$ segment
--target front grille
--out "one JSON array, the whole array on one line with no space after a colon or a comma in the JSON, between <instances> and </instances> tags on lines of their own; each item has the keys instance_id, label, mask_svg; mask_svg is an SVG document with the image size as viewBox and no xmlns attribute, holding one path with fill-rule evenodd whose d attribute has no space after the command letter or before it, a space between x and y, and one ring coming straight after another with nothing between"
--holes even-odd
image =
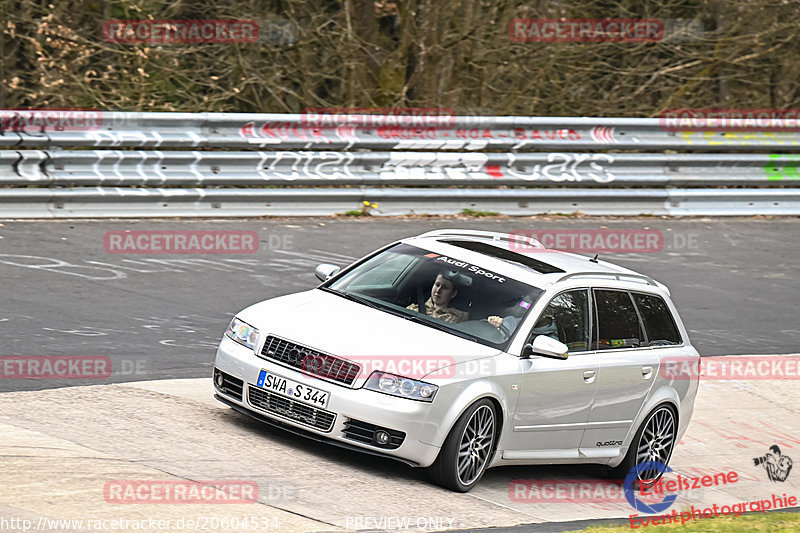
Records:
<instances>
[{"instance_id":1,"label":"front grille","mask_svg":"<svg viewBox=\"0 0 800 533\"><path fill-rule=\"evenodd\" d=\"M253 386L248 385L248 402L255 407L283 418L289 419L326 432L331 431L336 415L330 412L301 403L272 393Z\"/></svg>"},{"instance_id":2,"label":"front grille","mask_svg":"<svg viewBox=\"0 0 800 533\"><path fill-rule=\"evenodd\" d=\"M242 401L243 387L243 381L219 370L218 368L214 368L214 374L213 378L215 387L221 392L230 396L241 402ZM220 377L222 378L222 386L217 382Z\"/></svg>"},{"instance_id":3,"label":"front grille","mask_svg":"<svg viewBox=\"0 0 800 533\"><path fill-rule=\"evenodd\" d=\"M358 420L354 419L350 419L344 424L343 433L346 438L378 447L386 449L397 449L403 442L405 437L405 433L399 431L386 428ZM380 430L385 431L390 435L390 439L388 443L383 445L376 443L373 438L375 433Z\"/></svg>"},{"instance_id":4,"label":"front grille","mask_svg":"<svg viewBox=\"0 0 800 533\"><path fill-rule=\"evenodd\" d=\"M279 363L299 370L305 373L333 382L351 386L360 371L359 365L331 355L325 354L316 350L273 336L268 336L259 357L275 361Z\"/></svg>"}]
</instances>

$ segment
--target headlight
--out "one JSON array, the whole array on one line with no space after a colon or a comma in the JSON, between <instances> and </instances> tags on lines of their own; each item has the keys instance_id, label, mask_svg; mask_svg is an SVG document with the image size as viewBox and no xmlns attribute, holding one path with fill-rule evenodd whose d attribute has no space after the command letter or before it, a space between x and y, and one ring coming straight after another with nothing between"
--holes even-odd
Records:
<instances>
[{"instance_id":1,"label":"headlight","mask_svg":"<svg viewBox=\"0 0 800 533\"><path fill-rule=\"evenodd\" d=\"M365 388L391 395L409 399L428 402L432 402L438 389L438 386L385 372L379 371L374 371L370 376L365 384Z\"/></svg>"},{"instance_id":2,"label":"headlight","mask_svg":"<svg viewBox=\"0 0 800 533\"><path fill-rule=\"evenodd\" d=\"M237 318L234 318L231 322L226 332L226 336L235 341L255 351L259 335L259 330Z\"/></svg>"}]
</instances>

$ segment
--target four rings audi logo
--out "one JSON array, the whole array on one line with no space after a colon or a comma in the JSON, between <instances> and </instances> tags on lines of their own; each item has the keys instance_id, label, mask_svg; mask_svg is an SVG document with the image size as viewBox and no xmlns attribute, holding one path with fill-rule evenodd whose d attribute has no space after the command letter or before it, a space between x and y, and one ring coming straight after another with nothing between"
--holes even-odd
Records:
<instances>
[{"instance_id":1,"label":"four rings audi logo","mask_svg":"<svg viewBox=\"0 0 800 533\"><path fill-rule=\"evenodd\" d=\"M287 353L287 357L289 362L295 365L299 365L303 359L309 355L304 351L296 349L290 349Z\"/></svg>"},{"instance_id":2,"label":"four rings audi logo","mask_svg":"<svg viewBox=\"0 0 800 533\"><path fill-rule=\"evenodd\" d=\"M310 373L320 375L325 375L329 374L338 362L340 369L349 367L350 365L344 361L333 357L329 357L322 355L313 355L300 352L303 354L298 359L301 369Z\"/></svg>"},{"instance_id":3,"label":"four rings audi logo","mask_svg":"<svg viewBox=\"0 0 800 533\"><path fill-rule=\"evenodd\" d=\"M350 384L359 373L361 368L359 364L334 356L320 353L302 346L289 344L286 348L274 343L275 339L271 337L266 341L261 353L270 358L276 359L305 373L316 376Z\"/></svg>"}]
</instances>

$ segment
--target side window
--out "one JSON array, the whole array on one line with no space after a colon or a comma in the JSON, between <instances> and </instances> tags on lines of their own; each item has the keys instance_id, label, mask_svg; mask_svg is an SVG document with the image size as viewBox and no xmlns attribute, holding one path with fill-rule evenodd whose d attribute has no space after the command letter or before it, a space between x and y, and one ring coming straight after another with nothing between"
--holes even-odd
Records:
<instances>
[{"instance_id":1,"label":"side window","mask_svg":"<svg viewBox=\"0 0 800 533\"><path fill-rule=\"evenodd\" d=\"M597 340L593 343L596 350L639 347L644 344L645 339L635 307L628 292L616 290L594 290L595 306L597 321Z\"/></svg>"},{"instance_id":2,"label":"side window","mask_svg":"<svg viewBox=\"0 0 800 533\"><path fill-rule=\"evenodd\" d=\"M633 293L634 300L644 323L649 343L649 346L675 345L683 343L680 335L667 305L661 297L654 295L650 295L637 293Z\"/></svg>"},{"instance_id":3,"label":"side window","mask_svg":"<svg viewBox=\"0 0 800 533\"><path fill-rule=\"evenodd\" d=\"M547 335L565 344L571 352L586 351L589 347L589 327L588 294L586 290L576 290L563 293L556 296L545 309L530 334L529 343L536 335Z\"/></svg>"}]
</instances>

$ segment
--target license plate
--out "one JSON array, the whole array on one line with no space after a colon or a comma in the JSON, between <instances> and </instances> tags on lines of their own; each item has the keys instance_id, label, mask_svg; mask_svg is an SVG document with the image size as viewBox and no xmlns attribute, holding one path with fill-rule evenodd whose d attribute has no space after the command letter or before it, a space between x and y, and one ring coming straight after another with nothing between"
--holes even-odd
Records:
<instances>
[{"instance_id":1,"label":"license plate","mask_svg":"<svg viewBox=\"0 0 800 533\"><path fill-rule=\"evenodd\" d=\"M327 407L330 394L327 392L280 376L262 369L256 385L277 394L322 408Z\"/></svg>"}]
</instances>

